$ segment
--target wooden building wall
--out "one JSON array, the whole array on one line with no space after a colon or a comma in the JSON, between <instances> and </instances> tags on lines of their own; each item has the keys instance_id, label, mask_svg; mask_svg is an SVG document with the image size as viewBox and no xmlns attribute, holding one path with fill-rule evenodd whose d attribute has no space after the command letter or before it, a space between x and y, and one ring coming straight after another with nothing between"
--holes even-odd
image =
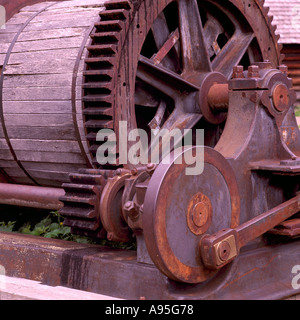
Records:
<instances>
[{"instance_id":1,"label":"wooden building wall","mask_svg":"<svg viewBox=\"0 0 300 320\"><path fill-rule=\"evenodd\" d=\"M284 44L282 53L285 54L284 65L285 63L288 67L289 71L289 75L292 79L293 81L294 89L296 90L298 99L297 102L300 106L300 44Z\"/></svg>"}]
</instances>

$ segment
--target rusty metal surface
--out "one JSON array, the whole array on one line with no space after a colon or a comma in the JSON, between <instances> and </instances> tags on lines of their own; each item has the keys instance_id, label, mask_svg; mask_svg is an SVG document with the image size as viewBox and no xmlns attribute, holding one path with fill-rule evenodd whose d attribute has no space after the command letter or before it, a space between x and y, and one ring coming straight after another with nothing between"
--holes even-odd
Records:
<instances>
[{"instance_id":1,"label":"rusty metal surface","mask_svg":"<svg viewBox=\"0 0 300 320\"><path fill-rule=\"evenodd\" d=\"M61 209L63 207L63 203L59 199L64 196L65 192L63 188L54 188L31 186L21 185L2 183L0 183L0 203L8 205L30 207L42 209L57 210Z\"/></svg>"},{"instance_id":2,"label":"rusty metal surface","mask_svg":"<svg viewBox=\"0 0 300 320\"><path fill-rule=\"evenodd\" d=\"M70 182L62 186L67 193L59 198L65 205L59 212L66 217L65 223L75 233L118 241L129 241L134 234L138 243L137 253L40 240L33 246L29 246L34 239L17 236L15 240L6 234L0 240L8 270L35 277L37 273L51 281L88 290L113 290L115 295L124 295L123 289L133 288L127 295L137 298L136 291L145 295L172 298L229 298L258 296L275 298L274 293L280 274L285 287L277 297L291 294L289 283L295 256L282 260L284 250L298 254L296 242L263 246L261 235L298 211L300 199L291 200L299 190L300 137L293 111L295 97L286 67L281 65L282 58L275 31L261 0L248 0L248 7L238 0L215 1L179 0L158 1L154 7L152 0L113 0L105 2L105 10L99 13L100 19L92 26L83 75L82 95L84 128L94 169L83 169L70 175ZM175 159L169 164L138 166L127 164L120 168L119 162L100 166L96 158L97 150L105 141L97 141L97 132L102 129L113 129L118 132L120 121L127 121L127 130L136 129L179 129L182 135L173 142L172 147L183 139L184 129L205 128L205 147L195 146L190 150L202 149L204 154L204 172L200 175L188 176L184 174L188 164L175 165ZM39 265L22 265L22 271L13 268L19 258L35 262L39 256L49 260L54 259L55 277L49 268L41 275ZM75 80L83 47L81 46L73 72L73 111L75 111ZM29 201L26 186L16 186L19 203ZM158 137L150 146L160 160L159 149L163 143ZM243 246L254 239L260 240L259 245L238 254ZM266 278L264 287L260 292L256 286L260 277ZM145 279L149 281L151 292L144 293ZM117 135L117 157L119 152L121 137ZM117 288L107 289L113 283L118 283ZM258 263L268 257L263 266ZM45 203L45 197L41 197L40 203Z\"/></svg>"},{"instance_id":3,"label":"rusty metal surface","mask_svg":"<svg viewBox=\"0 0 300 320\"><path fill-rule=\"evenodd\" d=\"M212 269L218 269L231 262L239 253L242 247L243 247L250 242L258 238L281 223L299 212L300 208L300 195L295 197L264 213L241 225L234 229L228 229L220 230L215 234L211 236L206 235L201 240L201 256L206 266Z\"/></svg>"},{"instance_id":4,"label":"rusty metal surface","mask_svg":"<svg viewBox=\"0 0 300 320\"><path fill-rule=\"evenodd\" d=\"M204 172L198 176L193 175L189 176L185 175L186 162L181 165L176 164L176 158L173 159L170 165L160 164L154 173L147 189L143 212L143 223L145 240L149 254L155 264L161 271L172 279L179 281L191 283L199 283L211 277L214 273L204 267L200 257L199 242L205 232L213 232L231 226L239 226L240 198L233 172L225 159L213 149L204 148ZM191 202L199 191L212 202L212 214L208 215L205 228L197 228L197 235L187 222L189 215L188 209ZM216 212L222 212L221 219ZM184 186L184 193L182 193L182 186Z\"/></svg>"},{"instance_id":5,"label":"rusty metal surface","mask_svg":"<svg viewBox=\"0 0 300 320\"><path fill-rule=\"evenodd\" d=\"M272 244L243 252L233 264L221 270L215 278L203 284L197 285L180 284L166 278L154 266L136 263L136 252L55 240L17 234L1 233L0 240L0 248L1 264L5 267L7 276L35 280L51 286L61 286L128 299L138 299L142 297L148 300L200 299L229 300L257 300L261 299L268 300L282 299L299 294L299 290L292 289L292 280L295 275L291 272L294 266L295 260L300 261L299 241L294 241L281 244Z\"/></svg>"}]
</instances>

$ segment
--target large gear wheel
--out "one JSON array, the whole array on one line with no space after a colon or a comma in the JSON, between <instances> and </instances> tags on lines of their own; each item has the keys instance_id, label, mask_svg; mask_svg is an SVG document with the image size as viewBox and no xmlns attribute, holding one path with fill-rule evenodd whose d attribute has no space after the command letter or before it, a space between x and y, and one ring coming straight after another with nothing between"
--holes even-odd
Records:
<instances>
[{"instance_id":1,"label":"large gear wheel","mask_svg":"<svg viewBox=\"0 0 300 320\"><path fill-rule=\"evenodd\" d=\"M207 92L212 83L225 83L231 78L233 67L239 65L247 66L268 59L274 68L281 64L280 46L277 41L279 37L275 33L276 27L272 26L272 18L268 17L268 9L264 7L264 1L258 0L239 1L235 0L227 1L167 0L163 1L139 0L135 1L121 0L110 0L105 3L105 10L100 13L100 20L95 23L85 63L83 90L83 117L89 149L95 168L114 170L121 166L117 161L116 165L99 165L96 157L98 148L103 142L97 141L97 133L102 129L113 129L117 136L117 154L119 150L120 139L118 132L120 121L127 121L127 131L138 128L146 130L150 136L151 129L182 129L200 128L205 129L205 145L214 147L222 134L227 114L226 109L221 106L217 112L212 112L207 106ZM110 221L108 210L97 210L103 221ZM93 232L99 233L102 228L99 217L96 217L97 225L93 225ZM76 207L76 198L71 202L65 202L66 206ZM123 165L127 169L132 169L133 165ZM67 214L72 218L72 207ZM74 215L77 226L78 216ZM80 232L78 226L75 232ZM122 221L121 208L120 215Z\"/></svg>"},{"instance_id":2,"label":"large gear wheel","mask_svg":"<svg viewBox=\"0 0 300 320\"><path fill-rule=\"evenodd\" d=\"M100 129L109 128L118 132L119 121L128 121L128 130L138 128L148 130L157 128L192 127L196 125L207 130L206 144L214 146L219 136L219 124L225 120L226 115L213 125L208 117L198 117L190 113L200 113L192 106L186 107L183 112L174 101L174 92L192 90L192 84L201 85L204 76L221 72L228 80L231 76L233 67L241 63L245 67L256 62L269 60L274 68L281 63L280 47L277 42L279 37L275 35L276 27L272 26L272 18L268 17L268 9L263 7L263 1L258 0L238 1L200 1L192 0L158 1L154 5L153 1L113 1L105 2L106 10L100 13L100 21L95 24L86 64L83 102L86 132L95 166L99 165L95 157L99 144L96 140L96 134ZM188 118L188 126L184 124Z\"/></svg>"}]
</instances>

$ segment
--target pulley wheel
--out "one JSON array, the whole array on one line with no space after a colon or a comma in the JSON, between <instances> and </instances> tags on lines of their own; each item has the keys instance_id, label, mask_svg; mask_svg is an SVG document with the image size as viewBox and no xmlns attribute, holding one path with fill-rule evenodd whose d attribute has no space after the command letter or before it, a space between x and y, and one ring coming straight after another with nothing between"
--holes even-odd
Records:
<instances>
[{"instance_id":1,"label":"pulley wheel","mask_svg":"<svg viewBox=\"0 0 300 320\"><path fill-rule=\"evenodd\" d=\"M151 258L160 271L173 280L188 283L200 283L212 277L217 272L207 269L204 265L201 258L199 247L200 240L206 234L212 234L227 227L236 228L239 223L240 201L237 184L233 170L225 158L215 150L207 147L197 146L180 153L173 153L173 160L168 164L160 164L151 178L145 199L143 217L144 234L147 248ZM197 148L204 148L204 169L201 175L186 175L186 169L192 166L185 163L185 153L191 150L195 152ZM182 164L178 164L178 157L182 157Z\"/></svg>"}]
</instances>

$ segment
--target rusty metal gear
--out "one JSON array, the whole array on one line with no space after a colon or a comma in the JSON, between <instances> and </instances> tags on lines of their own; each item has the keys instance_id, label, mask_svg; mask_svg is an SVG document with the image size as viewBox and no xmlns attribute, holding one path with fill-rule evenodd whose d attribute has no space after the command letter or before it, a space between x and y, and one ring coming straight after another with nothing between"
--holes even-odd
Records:
<instances>
[{"instance_id":1,"label":"rusty metal gear","mask_svg":"<svg viewBox=\"0 0 300 320\"><path fill-rule=\"evenodd\" d=\"M272 25L272 17L268 16L268 8L264 8L264 0L249 0L245 1L231 0L222 1L170 0L158 1L154 4L152 0L112 0L105 3L105 10L100 13L100 19L95 25L91 35L91 40L85 62L83 90L83 114L87 140L95 168L116 170L118 166L100 166L96 159L97 148L104 142L97 141L97 131L105 128L114 130L117 135L117 153L119 140L118 131L120 121L127 121L128 131L137 128L145 129L149 133L151 129L187 129L196 127L206 129L205 145L214 146L217 142L223 129L224 123L219 124L226 118L226 112L221 109L218 114L222 120L214 124L205 114L199 105L189 105L187 100L184 108L178 107L172 98L174 93L191 92L196 86L207 93L204 78L222 75L227 79L230 79L233 66L240 64L246 67L255 62L269 60L273 67L280 65L282 60L281 48L278 42L279 36L275 35L276 27ZM76 231L85 230L85 223L80 226L77 210L76 196L72 201L63 201L66 207L62 212L67 210L69 217L73 215L77 222ZM100 211L98 202L96 206L97 218L97 231L101 230ZM100 184L101 190L106 185L105 178ZM71 198L73 193L66 189Z\"/></svg>"}]
</instances>

